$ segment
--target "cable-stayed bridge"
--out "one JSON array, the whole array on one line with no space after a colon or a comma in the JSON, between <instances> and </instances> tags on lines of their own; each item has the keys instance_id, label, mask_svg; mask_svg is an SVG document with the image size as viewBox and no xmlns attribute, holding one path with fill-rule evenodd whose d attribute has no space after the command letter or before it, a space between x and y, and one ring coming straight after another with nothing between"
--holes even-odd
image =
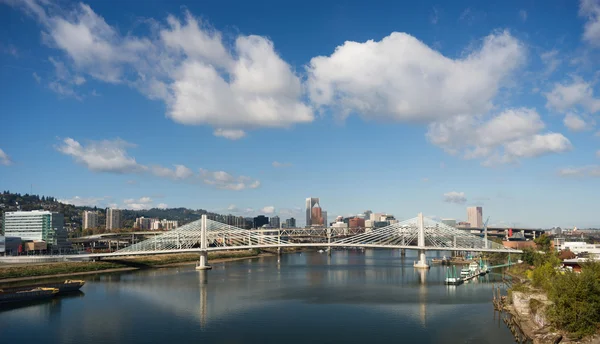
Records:
<instances>
[{"instance_id":1,"label":"cable-stayed bridge","mask_svg":"<svg viewBox=\"0 0 600 344\"><path fill-rule=\"evenodd\" d=\"M204 215L200 220L187 224L176 229L135 244L115 252L85 255L91 258L98 258L196 252L200 254L199 269L207 268L207 252L212 251L299 247L360 248L397 249L411 249L419 251L419 261L414 263L416 268L427 268L426 251L456 251L521 253L522 251L503 247L503 245L487 240L487 236L481 237L424 217L421 213L418 217L363 233L353 233L344 228L302 229L285 229L247 230L210 220ZM321 242L294 242L293 238L303 236L316 238Z\"/></svg>"}]
</instances>

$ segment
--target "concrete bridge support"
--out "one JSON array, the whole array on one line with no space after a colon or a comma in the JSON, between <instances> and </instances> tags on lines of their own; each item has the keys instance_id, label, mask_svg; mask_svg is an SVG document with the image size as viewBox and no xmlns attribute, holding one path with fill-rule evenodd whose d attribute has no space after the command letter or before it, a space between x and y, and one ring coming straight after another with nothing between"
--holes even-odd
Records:
<instances>
[{"instance_id":1,"label":"concrete bridge support","mask_svg":"<svg viewBox=\"0 0 600 344\"><path fill-rule=\"evenodd\" d=\"M406 255L406 249L402 248L404 249L400 249L401 253L401 257L405 257Z\"/></svg>"},{"instance_id":2,"label":"concrete bridge support","mask_svg":"<svg viewBox=\"0 0 600 344\"><path fill-rule=\"evenodd\" d=\"M418 247L425 247L425 240L424 219L423 214L419 212L417 222L419 231L418 236ZM419 261L414 263L414 267L420 269L429 269L430 266L427 263L425 251L424 249L419 249Z\"/></svg>"},{"instance_id":3,"label":"concrete bridge support","mask_svg":"<svg viewBox=\"0 0 600 344\"><path fill-rule=\"evenodd\" d=\"M198 265L196 266L196 270L209 270L213 268L208 265L207 248L207 215L202 215L201 229L200 252L200 257Z\"/></svg>"},{"instance_id":4,"label":"concrete bridge support","mask_svg":"<svg viewBox=\"0 0 600 344\"><path fill-rule=\"evenodd\" d=\"M332 243L331 242L331 227L328 227L327 230L327 234L328 244ZM332 251L331 250L331 246L328 246L327 251L328 256L331 256Z\"/></svg>"}]
</instances>

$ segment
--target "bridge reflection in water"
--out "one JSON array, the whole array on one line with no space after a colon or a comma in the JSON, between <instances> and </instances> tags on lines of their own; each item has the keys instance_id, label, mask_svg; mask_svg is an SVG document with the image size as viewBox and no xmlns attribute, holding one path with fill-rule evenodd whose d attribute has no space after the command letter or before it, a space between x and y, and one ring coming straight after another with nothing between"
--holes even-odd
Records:
<instances>
[{"instance_id":1,"label":"bridge reflection in water","mask_svg":"<svg viewBox=\"0 0 600 344\"><path fill-rule=\"evenodd\" d=\"M120 280L119 289L132 298L142 298L141 302L152 302L168 313L194 315L202 328L207 328L211 321L220 320L231 315L252 313L252 309L260 309L275 301L304 302L311 304L343 304L370 305L382 311L393 311L394 307L401 307L404 316L414 317L425 328L428 318L441 316L450 309L439 305L467 302L489 302L489 297L471 298L473 289L478 287L476 283L456 287L443 285L446 267L437 266L429 270L413 269L412 260L416 256L398 257L398 252L391 254L386 251L368 249L363 252L358 250L337 251L331 256L314 252L294 253L276 257L263 257L215 265L213 270L196 272L187 268L166 269L153 272L154 283L144 283L146 272L131 275ZM190 278L195 278L197 287L185 284ZM196 298L189 293L197 289ZM486 283L485 276L479 282Z\"/></svg>"}]
</instances>

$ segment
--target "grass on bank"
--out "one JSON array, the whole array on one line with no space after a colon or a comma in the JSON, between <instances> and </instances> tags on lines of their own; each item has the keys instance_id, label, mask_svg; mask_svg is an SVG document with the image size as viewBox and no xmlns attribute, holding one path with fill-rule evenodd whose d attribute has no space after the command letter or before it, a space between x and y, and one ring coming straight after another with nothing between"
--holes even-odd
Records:
<instances>
[{"instance_id":1,"label":"grass on bank","mask_svg":"<svg viewBox=\"0 0 600 344\"><path fill-rule=\"evenodd\" d=\"M114 260L116 259L92 262L70 262L52 263L41 265L0 267L0 282L4 279L53 275L100 271L105 270L131 267L140 268L148 268L165 265L197 261L199 258L199 254L172 254L170 255L144 256ZM253 257L258 255L261 251L255 250L245 251L211 252L208 256L209 261L217 259Z\"/></svg>"}]
</instances>

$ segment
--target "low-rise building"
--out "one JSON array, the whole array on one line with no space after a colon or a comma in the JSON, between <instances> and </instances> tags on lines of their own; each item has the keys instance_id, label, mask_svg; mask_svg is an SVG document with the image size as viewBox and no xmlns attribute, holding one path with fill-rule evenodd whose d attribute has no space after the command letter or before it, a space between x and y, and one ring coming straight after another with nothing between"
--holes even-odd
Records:
<instances>
[{"instance_id":1,"label":"low-rise building","mask_svg":"<svg viewBox=\"0 0 600 344\"><path fill-rule=\"evenodd\" d=\"M572 252L577 255L586 254L593 258L600 257L600 244L590 244L583 241L568 241L564 238L555 238L553 243L554 247L557 251L568 250Z\"/></svg>"},{"instance_id":2,"label":"low-rise building","mask_svg":"<svg viewBox=\"0 0 600 344\"><path fill-rule=\"evenodd\" d=\"M65 249L70 246L67 241L67 234L64 228L64 215L60 213L45 211L36 210L32 211L27 211L5 212L3 222L4 235L8 237L18 237L20 240L29 242L38 241L43 241L53 249Z\"/></svg>"}]
</instances>

